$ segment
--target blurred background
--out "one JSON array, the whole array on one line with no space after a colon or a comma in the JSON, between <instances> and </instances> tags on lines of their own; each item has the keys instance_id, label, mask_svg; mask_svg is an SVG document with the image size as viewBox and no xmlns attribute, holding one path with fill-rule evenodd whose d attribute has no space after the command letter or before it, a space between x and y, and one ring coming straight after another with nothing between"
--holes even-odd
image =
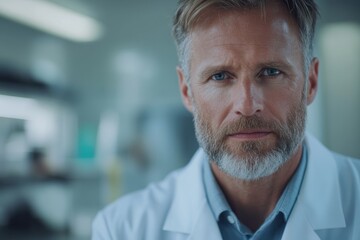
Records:
<instances>
[{"instance_id":1,"label":"blurred background","mask_svg":"<svg viewBox=\"0 0 360 240\"><path fill-rule=\"evenodd\" d=\"M176 0L131 1L127 0L111 1L87 0L0 0L0 239L63 239L78 240L90 238L91 222L97 211L120 196L143 187L151 181L160 180L170 171L186 164L198 146L193 131L191 115L183 108L178 90L176 73L177 57L171 34L172 16L176 7ZM316 102L310 107L308 130L321 139L323 143L335 151L360 158L360 2L356 0L319 0L321 13L316 40L316 54L321 61L320 90Z\"/></svg>"}]
</instances>

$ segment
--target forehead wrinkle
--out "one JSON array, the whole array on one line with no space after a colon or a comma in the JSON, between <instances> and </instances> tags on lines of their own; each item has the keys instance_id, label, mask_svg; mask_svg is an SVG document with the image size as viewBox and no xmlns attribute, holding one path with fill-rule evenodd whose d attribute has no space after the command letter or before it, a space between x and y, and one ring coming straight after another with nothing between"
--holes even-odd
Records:
<instances>
[{"instance_id":1,"label":"forehead wrinkle","mask_svg":"<svg viewBox=\"0 0 360 240\"><path fill-rule=\"evenodd\" d=\"M239 61L243 61L245 62L249 59L257 55L261 55L261 59L256 59L262 62L283 62L284 58L281 54L274 54L280 51L271 49L267 44L263 44L257 43L251 42L253 43L238 43L216 44L212 45L213 54L218 58L212 59L226 64L224 65L235 65L231 64L236 58L238 62ZM244 51L244 48L238 48L235 46L256 46L253 48L246 48L246 51ZM294 52L302 49L297 47L296 47L291 48ZM220 51L220 55L218 54Z\"/></svg>"},{"instance_id":2,"label":"forehead wrinkle","mask_svg":"<svg viewBox=\"0 0 360 240\"><path fill-rule=\"evenodd\" d=\"M242 44L214 44L216 45L212 45L211 49L212 49L210 57L209 55L208 54L208 58L203 61L204 64L217 65L230 66L235 67L239 65L240 65L241 59L243 57L238 57L245 54L241 52L239 52L239 49L232 47L238 45L244 45Z\"/></svg>"}]
</instances>

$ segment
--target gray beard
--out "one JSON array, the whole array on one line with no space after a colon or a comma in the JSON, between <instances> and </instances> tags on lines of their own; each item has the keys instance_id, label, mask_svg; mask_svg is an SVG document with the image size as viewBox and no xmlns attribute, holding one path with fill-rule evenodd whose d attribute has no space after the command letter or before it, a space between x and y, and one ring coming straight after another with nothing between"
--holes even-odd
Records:
<instances>
[{"instance_id":1,"label":"gray beard","mask_svg":"<svg viewBox=\"0 0 360 240\"><path fill-rule=\"evenodd\" d=\"M238 121L228 124L231 126L218 130L215 134L211 128L210 124L197 110L197 106L194 104L194 119L196 136L200 145L208 156L210 161L216 164L222 171L228 175L241 180L252 181L271 175L277 171L285 163L291 158L300 145L304 138L306 113L306 105L304 99L296 106L292 107L287 119L286 123L268 122L257 116L247 117L241 117ZM242 152L246 153L241 156L233 154L233 152L225 143L225 137L228 133L243 129L261 128L262 127L273 130L277 137L276 145L268 151L262 151L263 144L256 142L245 142L241 143L237 146Z\"/></svg>"},{"instance_id":2,"label":"gray beard","mask_svg":"<svg viewBox=\"0 0 360 240\"><path fill-rule=\"evenodd\" d=\"M210 160L213 162L226 174L235 178L247 181L254 181L273 174L289 159L291 154L284 152L274 151L262 156L255 156L247 157L240 158L224 152L222 152L218 158Z\"/></svg>"}]
</instances>

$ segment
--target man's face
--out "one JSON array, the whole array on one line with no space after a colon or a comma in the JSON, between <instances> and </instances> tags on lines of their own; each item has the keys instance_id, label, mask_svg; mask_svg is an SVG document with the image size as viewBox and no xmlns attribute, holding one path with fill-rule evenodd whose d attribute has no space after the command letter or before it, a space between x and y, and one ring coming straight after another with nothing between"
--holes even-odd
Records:
<instances>
[{"instance_id":1,"label":"man's face","mask_svg":"<svg viewBox=\"0 0 360 240\"><path fill-rule=\"evenodd\" d=\"M226 173L240 179L253 180L272 174L297 151L301 151L300 144L303 138L306 112L306 105L313 101L316 91L318 61L313 61L307 78L304 72L303 57L296 24L281 6L269 3L265 13L260 10L240 11L220 11L216 9L208 9L196 25L190 34L190 86L186 83L182 70L178 70L182 95L185 105L194 115L196 132L199 142L214 163Z\"/></svg>"}]
</instances>

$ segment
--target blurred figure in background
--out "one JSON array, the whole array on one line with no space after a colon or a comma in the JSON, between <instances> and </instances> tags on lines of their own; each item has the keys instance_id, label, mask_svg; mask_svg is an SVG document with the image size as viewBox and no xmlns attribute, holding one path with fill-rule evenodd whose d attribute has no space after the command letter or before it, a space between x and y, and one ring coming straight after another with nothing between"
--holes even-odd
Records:
<instances>
[{"instance_id":1,"label":"blurred figure in background","mask_svg":"<svg viewBox=\"0 0 360 240\"><path fill-rule=\"evenodd\" d=\"M42 177L47 176L51 174L50 170L46 162L46 159L45 154L41 149L37 148L34 148L29 154L29 159L32 171L30 172L35 176Z\"/></svg>"},{"instance_id":2,"label":"blurred figure in background","mask_svg":"<svg viewBox=\"0 0 360 240\"><path fill-rule=\"evenodd\" d=\"M14 239L26 237L29 234L41 237L53 236L53 234L68 234L69 230L71 199L67 178L63 176L53 173L50 169L48 165L45 151L40 148L33 148L28 154L29 173L21 178L2 183L2 194L6 194L6 201L2 205L5 215L2 222L0 230L0 238Z\"/></svg>"}]
</instances>

